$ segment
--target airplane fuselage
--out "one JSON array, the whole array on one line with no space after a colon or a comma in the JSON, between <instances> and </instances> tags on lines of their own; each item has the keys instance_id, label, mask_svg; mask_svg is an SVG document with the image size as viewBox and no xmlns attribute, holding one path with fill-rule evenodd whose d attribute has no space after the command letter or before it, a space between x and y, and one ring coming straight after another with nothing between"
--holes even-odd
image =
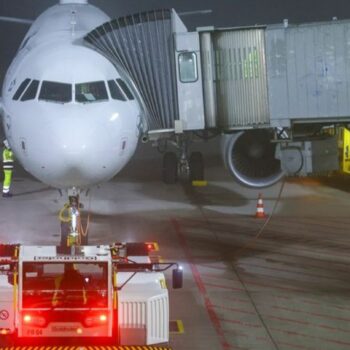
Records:
<instances>
[{"instance_id":1,"label":"airplane fuselage","mask_svg":"<svg viewBox=\"0 0 350 350\"><path fill-rule=\"evenodd\" d=\"M6 75L2 89L3 105L3 124L6 136L17 158L26 170L43 182L58 188L86 188L109 180L123 168L135 152L139 136L139 128L141 112L139 105L128 88L126 80L106 58L83 43L83 36L96 27L109 20L108 16L94 6L87 4L73 4L63 0L62 3L48 9L33 23Z\"/></svg>"}]
</instances>

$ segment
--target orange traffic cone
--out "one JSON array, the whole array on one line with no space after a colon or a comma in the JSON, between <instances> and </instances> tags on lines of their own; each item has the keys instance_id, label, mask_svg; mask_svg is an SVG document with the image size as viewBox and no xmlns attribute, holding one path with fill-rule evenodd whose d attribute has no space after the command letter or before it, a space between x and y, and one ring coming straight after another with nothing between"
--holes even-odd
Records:
<instances>
[{"instance_id":1,"label":"orange traffic cone","mask_svg":"<svg viewBox=\"0 0 350 350\"><path fill-rule=\"evenodd\" d=\"M259 195L257 205L255 218L265 218L266 216L264 212L264 206L262 196L260 192Z\"/></svg>"}]
</instances>

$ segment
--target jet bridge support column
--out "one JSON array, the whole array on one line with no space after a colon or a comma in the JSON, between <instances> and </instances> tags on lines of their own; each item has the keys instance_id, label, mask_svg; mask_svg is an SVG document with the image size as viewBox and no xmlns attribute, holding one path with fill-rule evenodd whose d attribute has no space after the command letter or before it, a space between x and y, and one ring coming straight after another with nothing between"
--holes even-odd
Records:
<instances>
[{"instance_id":1,"label":"jet bridge support column","mask_svg":"<svg viewBox=\"0 0 350 350\"><path fill-rule=\"evenodd\" d=\"M163 174L166 183L174 183L177 179L178 173L191 173L191 164L200 164L195 166L197 171L202 168L202 159L201 155L194 156L194 163L188 155L189 142L194 132L205 128L199 32L189 32L180 18L173 9L149 11L115 19L93 30L84 38L86 42L107 57L116 67L137 97L142 107L145 127L143 140L150 140L158 144L165 140L176 147L176 152L167 152L164 157Z\"/></svg>"}]
</instances>

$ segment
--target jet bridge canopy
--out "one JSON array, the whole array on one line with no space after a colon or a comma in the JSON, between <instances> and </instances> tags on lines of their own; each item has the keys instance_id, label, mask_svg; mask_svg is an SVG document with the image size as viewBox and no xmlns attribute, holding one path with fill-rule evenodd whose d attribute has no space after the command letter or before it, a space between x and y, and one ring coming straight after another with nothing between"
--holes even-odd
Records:
<instances>
[{"instance_id":1,"label":"jet bridge canopy","mask_svg":"<svg viewBox=\"0 0 350 350\"><path fill-rule=\"evenodd\" d=\"M112 61L119 71L130 84L142 105L146 116L147 130L175 130L175 120L180 120L177 124L181 130L204 129L204 113L199 50L199 33L188 33L186 28L174 10L157 10L119 18L106 23L89 33L85 38L88 43Z\"/></svg>"}]
</instances>

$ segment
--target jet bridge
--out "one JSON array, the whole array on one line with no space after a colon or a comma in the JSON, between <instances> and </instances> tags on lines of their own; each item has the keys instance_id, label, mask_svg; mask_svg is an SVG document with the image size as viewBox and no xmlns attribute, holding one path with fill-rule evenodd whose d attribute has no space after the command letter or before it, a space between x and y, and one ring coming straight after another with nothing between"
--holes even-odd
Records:
<instances>
[{"instance_id":1,"label":"jet bridge","mask_svg":"<svg viewBox=\"0 0 350 350\"><path fill-rule=\"evenodd\" d=\"M324 131L324 126L346 126L350 121L350 48L349 44L350 20L291 25L285 19L282 24L236 28L198 28L196 32L189 32L174 10L158 10L115 19L95 29L84 38L87 42L110 59L125 76L143 107L145 117L143 131L154 139L171 138L178 148L178 161L180 166L168 157L166 162L173 167L171 181L176 181L176 168L191 170L188 154L187 135L207 135L212 129L224 133L222 151L224 160L232 175L247 186L260 187L271 185L280 179L284 172L295 174L294 169L301 171L312 155L308 150L317 149L317 162L304 171L305 175L313 173L316 168L320 173L337 170L337 150L335 138ZM200 167L200 157L196 156L197 171Z\"/></svg>"},{"instance_id":2,"label":"jet bridge","mask_svg":"<svg viewBox=\"0 0 350 350\"><path fill-rule=\"evenodd\" d=\"M127 77L140 99L146 114L147 130L175 129L175 124L180 125L181 130L200 130L206 128L218 128L224 131L260 127L290 127L294 123L300 123L350 120L350 86L348 34L350 30L350 20L294 25L290 25L286 22L274 25L234 28L217 28L212 27L198 28L196 32L189 32L174 10L157 10L119 18L100 26L86 36L85 40L110 59Z\"/></svg>"}]
</instances>

